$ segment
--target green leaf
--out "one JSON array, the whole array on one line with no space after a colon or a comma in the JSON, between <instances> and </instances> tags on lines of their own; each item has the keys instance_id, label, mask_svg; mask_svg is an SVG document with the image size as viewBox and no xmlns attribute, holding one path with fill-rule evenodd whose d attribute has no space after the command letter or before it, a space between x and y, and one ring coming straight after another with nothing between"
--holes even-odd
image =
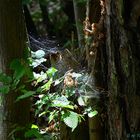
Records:
<instances>
[{"instance_id":1,"label":"green leaf","mask_svg":"<svg viewBox=\"0 0 140 140\"><path fill-rule=\"evenodd\" d=\"M36 83L37 84L41 82L46 79L47 79L47 74L42 71L39 73L37 73L33 72L33 75L36 80L37 80Z\"/></svg>"},{"instance_id":2,"label":"green leaf","mask_svg":"<svg viewBox=\"0 0 140 140\"><path fill-rule=\"evenodd\" d=\"M39 128L37 125L33 124L32 124L31 128L34 129L32 128L36 129L40 129Z\"/></svg>"},{"instance_id":3,"label":"green leaf","mask_svg":"<svg viewBox=\"0 0 140 140\"><path fill-rule=\"evenodd\" d=\"M50 89L52 82L52 77L48 82L41 87L42 91L45 91L43 90L48 91Z\"/></svg>"},{"instance_id":4,"label":"green leaf","mask_svg":"<svg viewBox=\"0 0 140 140\"><path fill-rule=\"evenodd\" d=\"M85 106L85 103L82 97L80 96L77 100L79 105L81 106Z\"/></svg>"},{"instance_id":5,"label":"green leaf","mask_svg":"<svg viewBox=\"0 0 140 140\"><path fill-rule=\"evenodd\" d=\"M58 113L55 109L52 113L51 111L49 117L49 122L47 123L49 123L53 120L56 115L58 115Z\"/></svg>"},{"instance_id":6,"label":"green leaf","mask_svg":"<svg viewBox=\"0 0 140 140\"><path fill-rule=\"evenodd\" d=\"M4 85L0 86L0 93L5 94L9 93L10 89L10 86L8 85Z\"/></svg>"},{"instance_id":7,"label":"green leaf","mask_svg":"<svg viewBox=\"0 0 140 140\"><path fill-rule=\"evenodd\" d=\"M63 81L62 77L61 79L58 79L54 81L54 86L58 85Z\"/></svg>"},{"instance_id":8,"label":"green leaf","mask_svg":"<svg viewBox=\"0 0 140 140\"><path fill-rule=\"evenodd\" d=\"M34 91L24 91L23 90L24 94L20 96L15 100L18 101L19 101L19 100L27 98L34 95L36 92Z\"/></svg>"},{"instance_id":9,"label":"green leaf","mask_svg":"<svg viewBox=\"0 0 140 140\"><path fill-rule=\"evenodd\" d=\"M39 114L39 118L40 117L46 114L48 112L44 111L43 112Z\"/></svg>"},{"instance_id":10,"label":"green leaf","mask_svg":"<svg viewBox=\"0 0 140 140\"><path fill-rule=\"evenodd\" d=\"M88 117L92 118L93 117L99 113L95 110L93 111L88 113Z\"/></svg>"},{"instance_id":11,"label":"green leaf","mask_svg":"<svg viewBox=\"0 0 140 140\"><path fill-rule=\"evenodd\" d=\"M32 67L33 65L33 69L34 68L38 66L42 63L46 61L46 59L45 58L41 58L39 59L33 59L33 61L31 65Z\"/></svg>"},{"instance_id":12,"label":"green leaf","mask_svg":"<svg viewBox=\"0 0 140 140\"><path fill-rule=\"evenodd\" d=\"M53 102L54 105L58 105L63 106L69 105L69 101L68 100L65 96L61 96L61 97L56 98Z\"/></svg>"},{"instance_id":13,"label":"green leaf","mask_svg":"<svg viewBox=\"0 0 140 140\"><path fill-rule=\"evenodd\" d=\"M17 79L13 80L12 84L11 85L11 89L14 90L16 89L18 84L20 81L21 80L15 80Z\"/></svg>"},{"instance_id":14,"label":"green leaf","mask_svg":"<svg viewBox=\"0 0 140 140\"><path fill-rule=\"evenodd\" d=\"M68 100L65 96L61 95L63 96L57 98L54 100L53 101L52 107L58 107L72 109L73 111L74 107L73 105L69 105L70 101L68 101Z\"/></svg>"},{"instance_id":15,"label":"green leaf","mask_svg":"<svg viewBox=\"0 0 140 140\"><path fill-rule=\"evenodd\" d=\"M47 70L47 74L51 79L53 77L58 70L53 67L52 67Z\"/></svg>"},{"instance_id":16,"label":"green leaf","mask_svg":"<svg viewBox=\"0 0 140 140\"><path fill-rule=\"evenodd\" d=\"M66 105L58 104L54 104L56 105L52 105L52 107L58 107L70 109L74 110L74 106L72 105Z\"/></svg>"},{"instance_id":17,"label":"green leaf","mask_svg":"<svg viewBox=\"0 0 140 140\"><path fill-rule=\"evenodd\" d=\"M78 123L78 114L74 112L70 111L69 113L68 111L68 115L64 116L63 120L66 125L71 128L72 128L72 130L73 132L76 127L77 127Z\"/></svg>"},{"instance_id":18,"label":"green leaf","mask_svg":"<svg viewBox=\"0 0 140 140\"><path fill-rule=\"evenodd\" d=\"M32 128L32 129L27 131L26 133L25 131L25 136L24 134L25 138L33 138L31 137L41 138L43 136L39 133L38 129L34 128Z\"/></svg>"},{"instance_id":19,"label":"green leaf","mask_svg":"<svg viewBox=\"0 0 140 140\"><path fill-rule=\"evenodd\" d=\"M13 78L17 80L18 80L22 77L23 77L26 72L24 65L23 65L19 59L14 59L16 60L13 60L10 66L11 69L15 71L14 72Z\"/></svg>"},{"instance_id":20,"label":"green leaf","mask_svg":"<svg viewBox=\"0 0 140 140\"><path fill-rule=\"evenodd\" d=\"M45 52L43 50L39 50L35 52L35 57L38 59L43 58L45 56Z\"/></svg>"},{"instance_id":21,"label":"green leaf","mask_svg":"<svg viewBox=\"0 0 140 140\"><path fill-rule=\"evenodd\" d=\"M12 78L9 76L8 76L4 73L0 71L0 82L2 82L4 84L10 84L12 82Z\"/></svg>"}]
</instances>

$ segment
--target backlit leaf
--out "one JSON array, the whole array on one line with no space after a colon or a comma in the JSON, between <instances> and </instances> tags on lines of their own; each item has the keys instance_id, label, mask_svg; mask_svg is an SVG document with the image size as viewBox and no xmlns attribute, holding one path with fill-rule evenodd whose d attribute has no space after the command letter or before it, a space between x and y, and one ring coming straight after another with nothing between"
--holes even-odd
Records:
<instances>
[{"instance_id":1,"label":"backlit leaf","mask_svg":"<svg viewBox=\"0 0 140 140\"><path fill-rule=\"evenodd\" d=\"M47 74L50 78L53 77L58 70L53 67L52 67L47 70Z\"/></svg>"},{"instance_id":2,"label":"backlit leaf","mask_svg":"<svg viewBox=\"0 0 140 140\"><path fill-rule=\"evenodd\" d=\"M70 111L68 115L65 115L67 116L63 119L65 124L69 127L73 129L72 130L73 132L76 127L77 127L78 123L78 114L74 112Z\"/></svg>"},{"instance_id":3,"label":"backlit leaf","mask_svg":"<svg viewBox=\"0 0 140 140\"><path fill-rule=\"evenodd\" d=\"M92 118L93 117L99 113L95 110L93 111L88 113L88 117Z\"/></svg>"},{"instance_id":4,"label":"backlit leaf","mask_svg":"<svg viewBox=\"0 0 140 140\"><path fill-rule=\"evenodd\" d=\"M42 91L45 91L43 90L48 91L50 89L52 82L52 77L48 82L41 87Z\"/></svg>"},{"instance_id":5,"label":"backlit leaf","mask_svg":"<svg viewBox=\"0 0 140 140\"><path fill-rule=\"evenodd\" d=\"M85 103L82 97L80 96L77 100L79 105L81 106L85 106Z\"/></svg>"},{"instance_id":6,"label":"backlit leaf","mask_svg":"<svg viewBox=\"0 0 140 140\"><path fill-rule=\"evenodd\" d=\"M39 59L44 57L45 56L45 52L43 50L39 50L34 53L36 58Z\"/></svg>"}]
</instances>

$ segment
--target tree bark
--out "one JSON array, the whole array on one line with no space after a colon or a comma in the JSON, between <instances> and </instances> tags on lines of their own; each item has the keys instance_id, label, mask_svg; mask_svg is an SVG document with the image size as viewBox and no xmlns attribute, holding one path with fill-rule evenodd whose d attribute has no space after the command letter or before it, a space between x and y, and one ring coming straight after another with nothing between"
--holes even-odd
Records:
<instances>
[{"instance_id":1,"label":"tree bark","mask_svg":"<svg viewBox=\"0 0 140 140\"><path fill-rule=\"evenodd\" d=\"M108 59L108 86L109 98L107 110L108 116L108 138L105 139L114 140L119 140L138 139L140 138L139 134L140 130L140 90L139 86L140 82L140 59L139 55L140 45L140 32L139 25L140 27L139 16L140 2L137 0L122 1L118 0L115 1L111 0L106 0L106 8L107 12L106 19L106 46Z\"/></svg>"},{"instance_id":2,"label":"tree bark","mask_svg":"<svg viewBox=\"0 0 140 140\"><path fill-rule=\"evenodd\" d=\"M83 23L85 16L85 3L79 3L78 1L74 0L73 0L73 4L75 17L76 29L77 29L78 43L80 48L83 47L84 47L84 40L83 27L82 23Z\"/></svg>"},{"instance_id":3,"label":"tree bark","mask_svg":"<svg viewBox=\"0 0 140 140\"><path fill-rule=\"evenodd\" d=\"M20 0L14 0L11 2L8 0L1 0L0 3L0 68L4 73L9 74L11 73L9 69L9 65L12 60L16 58L20 59L25 57L24 56L24 50L27 44L26 30L25 29L24 20L22 10L22 5ZM0 117L0 140L8 140L13 138L9 137L8 138L9 133L14 129L12 129L13 125L17 124L19 126L24 127L29 121L29 108L30 110L29 104L29 100L19 102L15 103L15 101L19 93L10 93L6 96L0 96L2 101L0 105L1 116ZM19 133L20 139L26 139L24 138L23 137L23 133Z\"/></svg>"},{"instance_id":4,"label":"tree bark","mask_svg":"<svg viewBox=\"0 0 140 140\"><path fill-rule=\"evenodd\" d=\"M105 132L104 130L105 138L103 139L110 140L119 140L138 139L140 138L139 134L140 130L140 90L139 86L140 82L140 75L139 77L140 69L140 59L139 55L140 45L140 19L139 21L140 13L140 1L136 0L132 1L132 0L127 1L117 0L116 1L110 0L103 0L106 11L104 18L104 23L103 32L104 36L100 43L98 42L97 54L95 62L95 67L92 71L93 75L95 78L95 88L103 89L103 93L100 89L100 97L104 96L105 98L102 103L102 107L104 111L99 113L104 121Z\"/></svg>"}]
</instances>

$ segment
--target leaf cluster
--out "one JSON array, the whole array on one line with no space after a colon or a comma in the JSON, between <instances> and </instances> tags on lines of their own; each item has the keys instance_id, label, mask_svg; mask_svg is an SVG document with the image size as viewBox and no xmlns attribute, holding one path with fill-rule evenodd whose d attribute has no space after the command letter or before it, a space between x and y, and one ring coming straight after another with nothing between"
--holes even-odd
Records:
<instances>
[{"instance_id":1,"label":"leaf cluster","mask_svg":"<svg viewBox=\"0 0 140 140\"><path fill-rule=\"evenodd\" d=\"M55 123L59 123L62 121L69 127L74 131L75 129L82 120L84 120L84 116L88 114L88 117L94 117L98 113L92 105L88 104L87 105L87 100L84 95L88 92L94 92L90 86L86 84L87 79L85 74L83 73L77 73L68 71L64 76L60 77L57 75L58 71L58 70L53 67L48 68L46 71L42 71L39 73L33 72L33 74L31 74L31 68L29 67L35 68L42 64L41 60L45 59L45 54L46 53L41 50L34 52L31 53L32 55L30 59L30 67L25 64L26 63L22 60L17 59L12 62L10 67L13 71L13 75L11 77L1 72L0 73L0 80L3 84L0 88L0 92L5 94L9 93L10 90L20 91L22 94L18 96L16 101L18 101L31 97L37 97L38 99L35 103L36 108L35 113L36 117L48 116L48 123L54 122ZM27 89L26 84L22 84L25 83L29 83L27 82L32 82L34 86L34 90L30 91L32 90ZM26 137L31 136L35 134L37 130L36 129L32 129L26 133ZM28 79L22 83L21 81L27 75Z\"/></svg>"}]
</instances>

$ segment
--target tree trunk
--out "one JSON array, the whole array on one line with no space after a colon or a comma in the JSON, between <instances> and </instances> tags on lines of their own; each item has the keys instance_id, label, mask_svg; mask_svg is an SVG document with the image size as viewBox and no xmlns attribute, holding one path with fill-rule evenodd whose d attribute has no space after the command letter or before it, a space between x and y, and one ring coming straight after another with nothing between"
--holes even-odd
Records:
<instances>
[{"instance_id":1,"label":"tree trunk","mask_svg":"<svg viewBox=\"0 0 140 140\"><path fill-rule=\"evenodd\" d=\"M119 0L106 0L106 9L107 13L106 18L106 47L108 59L108 65L107 63L108 69L108 85L109 99L107 108L108 118L108 138L106 139L113 140L118 140L139 139L140 137L140 85L140 59L139 55L140 47L140 23L139 19L140 15L140 1L136 0L123 0L125 1Z\"/></svg>"},{"instance_id":2,"label":"tree trunk","mask_svg":"<svg viewBox=\"0 0 140 140\"><path fill-rule=\"evenodd\" d=\"M9 65L12 60L16 58L20 59L25 57L24 56L24 51L27 41L23 15L22 10L22 5L20 0L14 0L11 2L8 0L1 0L0 3L0 68L4 73L9 74L10 74ZM8 140L13 138L9 137L8 138L9 133L13 130L12 127L16 124L19 126L24 127L29 121L29 100L19 102L15 103L15 101L19 93L10 93L6 96L1 96L0 100L2 100L1 104L0 105L0 133L0 140ZM23 137L23 133L20 133L20 139L26 139L24 138Z\"/></svg>"},{"instance_id":3,"label":"tree trunk","mask_svg":"<svg viewBox=\"0 0 140 140\"><path fill-rule=\"evenodd\" d=\"M103 17L104 21L103 26L104 24L102 31L99 27L95 29L94 36L97 31L104 34L103 38L94 43L98 43L97 54L95 62L95 68L92 68L93 79L95 76L95 88L100 89L100 96L105 97L103 100L101 109L105 110L100 113L101 117L104 122L105 132L104 130L105 138L103 139L112 140L116 140L139 139L140 137L140 88L139 90L140 78L139 74L140 72L140 59L139 55L140 47L140 19L139 21L140 13L140 1L136 0L132 1L132 0L127 1L117 0L116 1L112 0L99 0L104 2L105 10L105 14ZM92 65L92 58L90 62ZM100 18L101 20L102 14ZM96 23L100 23L100 21ZM95 37L93 41L95 41Z\"/></svg>"},{"instance_id":4,"label":"tree trunk","mask_svg":"<svg viewBox=\"0 0 140 140\"><path fill-rule=\"evenodd\" d=\"M73 4L75 17L76 28L77 30L78 41L79 47L83 47L84 43L84 39L83 28L82 22L83 23L85 16L85 10L86 6L85 8L85 2L79 2L75 0L73 0Z\"/></svg>"}]
</instances>

